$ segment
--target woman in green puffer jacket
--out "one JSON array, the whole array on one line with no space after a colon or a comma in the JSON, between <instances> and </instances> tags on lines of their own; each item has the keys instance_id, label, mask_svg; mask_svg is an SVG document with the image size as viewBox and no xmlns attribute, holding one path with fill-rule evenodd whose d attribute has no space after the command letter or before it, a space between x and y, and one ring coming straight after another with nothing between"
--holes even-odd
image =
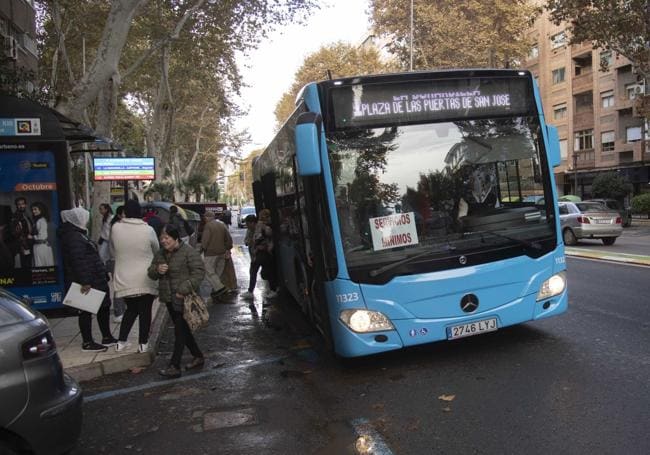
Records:
<instances>
[{"instance_id":1,"label":"woman in green puffer jacket","mask_svg":"<svg viewBox=\"0 0 650 455\"><path fill-rule=\"evenodd\" d=\"M176 378L181 376L180 364L184 347L187 346L193 356L193 361L186 366L186 370L202 367L205 363L203 355L197 344L187 323L183 317L184 297L194 292L198 293L205 274L204 262L198 252L193 248L180 240L180 232L172 225L168 224L163 227L160 237L162 248L156 254L148 270L149 278L159 281L159 300L166 304L169 313L175 327L175 336L174 349L168 368L158 371L163 376L169 378Z\"/></svg>"}]
</instances>

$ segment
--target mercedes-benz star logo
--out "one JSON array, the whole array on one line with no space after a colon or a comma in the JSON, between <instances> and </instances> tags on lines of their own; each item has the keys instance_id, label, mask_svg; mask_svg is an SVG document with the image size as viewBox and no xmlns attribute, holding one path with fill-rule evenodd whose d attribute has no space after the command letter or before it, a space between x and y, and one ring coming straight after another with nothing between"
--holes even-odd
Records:
<instances>
[{"instance_id":1,"label":"mercedes-benz star logo","mask_svg":"<svg viewBox=\"0 0 650 455\"><path fill-rule=\"evenodd\" d=\"M466 294L461 300L460 305L461 309L465 312L470 313L474 311L478 308L479 304L478 297L473 294Z\"/></svg>"},{"instance_id":2,"label":"mercedes-benz star logo","mask_svg":"<svg viewBox=\"0 0 650 455\"><path fill-rule=\"evenodd\" d=\"M462 255L459 257L459 261L461 265L465 265L467 263L467 259L466 256Z\"/></svg>"}]
</instances>

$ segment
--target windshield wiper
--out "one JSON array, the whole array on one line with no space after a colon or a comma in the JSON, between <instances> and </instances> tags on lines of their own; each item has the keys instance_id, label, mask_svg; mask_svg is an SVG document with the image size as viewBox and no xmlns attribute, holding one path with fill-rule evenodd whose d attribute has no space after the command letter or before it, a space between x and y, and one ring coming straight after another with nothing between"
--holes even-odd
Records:
<instances>
[{"instance_id":1,"label":"windshield wiper","mask_svg":"<svg viewBox=\"0 0 650 455\"><path fill-rule=\"evenodd\" d=\"M407 263L411 262L423 257L433 254L447 253L448 252L454 251L457 249L454 245L446 244L444 247L444 251L436 252L428 250L423 252L406 258L370 271L368 276L375 277L381 274Z\"/></svg>"},{"instance_id":2,"label":"windshield wiper","mask_svg":"<svg viewBox=\"0 0 650 455\"><path fill-rule=\"evenodd\" d=\"M481 240L484 240L484 234L486 234L501 238L512 241L527 248L537 251L541 251L542 247L540 243L535 241L530 241L522 239L511 237L506 235L491 231L475 231L470 234L477 234L481 236Z\"/></svg>"}]
</instances>

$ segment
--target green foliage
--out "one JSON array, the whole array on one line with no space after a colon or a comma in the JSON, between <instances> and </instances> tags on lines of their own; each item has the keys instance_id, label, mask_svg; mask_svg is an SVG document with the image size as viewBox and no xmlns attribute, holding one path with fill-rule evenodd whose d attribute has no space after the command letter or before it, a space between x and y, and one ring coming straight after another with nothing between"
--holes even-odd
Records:
<instances>
[{"instance_id":1,"label":"green foliage","mask_svg":"<svg viewBox=\"0 0 650 455\"><path fill-rule=\"evenodd\" d=\"M413 69L424 69L464 67L518 67L525 58L532 43L526 35L527 28L540 10L527 0L498 0L487 2L476 0L463 1L451 0L432 1L424 0L413 0ZM411 0L370 0L371 23L376 33L389 39L388 50L394 54L406 70L410 65Z\"/></svg>"},{"instance_id":2,"label":"green foliage","mask_svg":"<svg viewBox=\"0 0 650 455\"><path fill-rule=\"evenodd\" d=\"M46 92L40 88L37 76L35 72L16 65L14 61L4 56L0 56L0 94L24 98L46 105L48 97Z\"/></svg>"},{"instance_id":3,"label":"green foliage","mask_svg":"<svg viewBox=\"0 0 650 455\"><path fill-rule=\"evenodd\" d=\"M295 108L295 99L299 91L309 82L322 80L327 78L328 70L336 78L389 72L398 69L394 63L383 61L377 49L355 46L342 42L336 42L322 47L315 52L307 56L301 66L294 75L294 81L289 91L284 94L274 110L278 128L288 118Z\"/></svg>"},{"instance_id":4,"label":"green foliage","mask_svg":"<svg viewBox=\"0 0 650 455\"><path fill-rule=\"evenodd\" d=\"M595 177L592 184L592 190L594 197L601 198L609 198L621 200L631 191L631 185L622 177L616 173L602 173Z\"/></svg>"},{"instance_id":5,"label":"green foliage","mask_svg":"<svg viewBox=\"0 0 650 455\"><path fill-rule=\"evenodd\" d=\"M632 212L640 214L644 214L650 217L650 193L645 193L633 197L631 202Z\"/></svg>"},{"instance_id":6,"label":"green foliage","mask_svg":"<svg viewBox=\"0 0 650 455\"><path fill-rule=\"evenodd\" d=\"M242 82L236 62L237 54L244 54L254 47L275 27L288 23L300 23L312 9L318 8L316 0L240 0L209 2L177 0L143 0L131 22L126 43L119 60L117 91L118 107L114 113L108 113L114 121L112 136L132 153L139 154L147 143L149 153L159 154L162 178L172 179L179 184L194 168L214 177L223 158L237 153L244 137L235 130L234 122L241 113L236 102ZM69 99L87 88L80 82L84 73L84 60L87 72L95 58L103 59L103 54L98 53L111 7L117 5L117 0L37 0L43 33L39 40L42 57L41 74L51 88L49 92L50 102ZM96 102L87 108L85 122L96 128L100 118L107 115Z\"/></svg>"},{"instance_id":7,"label":"green foliage","mask_svg":"<svg viewBox=\"0 0 650 455\"><path fill-rule=\"evenodd\" d=\"M150 187L144 192L145 197L151 196L157 193L163 201L174 201L174 184L169 182L157 182L149 186Z\"/></svg>"},{"instance_id":8,"label":"green foliage","mask_svg":"<svg viewBox=\"0 0 650 455\"><path fill-rule=\"evenodd\" d=\"M596 47L612 50L628 58L646 79L650 78L650 52L648 52L648 42L650 42L650 31L648 23L650 12L647 0L612 1L608 0L548 0L546 6L556 24L564 22L568 23L571 43L591 42Z\"/></svg>"},{"instance_id":9,"label":"green foliage","mask_svg":"<svg viewBox=\"0 0 650 455\"><path fill-rule=\"evenodd\" d=\"M202 195L206 194L206 189L210 186L212 182L209 176L203 173L192 173L183 183L183 188L187 198L192 192L195 195L196 201L200 201Z\"/></svg>"}]
</instances>

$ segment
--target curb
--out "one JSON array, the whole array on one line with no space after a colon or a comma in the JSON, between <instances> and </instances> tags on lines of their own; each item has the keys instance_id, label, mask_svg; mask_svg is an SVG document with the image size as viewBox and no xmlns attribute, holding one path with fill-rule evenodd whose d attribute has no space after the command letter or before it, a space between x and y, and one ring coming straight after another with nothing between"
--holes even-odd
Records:
<instances>
[{"instance_id":1,"label":"curb","mask_svg":"<svg viewBox=\"0 0 650 455\"><path fill-rule=\"evenodd\" d=\"M629 264L646 266L650 266L650 256L646 256L621 253L611 253L585 249L575 249L571 247L565 247L565 253L567 256L603 260L613 262L619 262Z\"/></svg>"},{"instance_id":2,"label":"curb","mask_svg":"<svg viewBox=\"0 0 650 455\"><path fill-rule=\"evenodd\" d=\"M146 367L150 365L154 362L163 330L168 317L168 313L162 303L161 303L152 322L151 333L149 343L149 352L145 353L137 353L139 352L128 353L122 356L94 362L73 367L65 368L65 372L80 382L86 381L110 374L127 371L132 368L139 367Z\"/></svg>"}]
</instances>

